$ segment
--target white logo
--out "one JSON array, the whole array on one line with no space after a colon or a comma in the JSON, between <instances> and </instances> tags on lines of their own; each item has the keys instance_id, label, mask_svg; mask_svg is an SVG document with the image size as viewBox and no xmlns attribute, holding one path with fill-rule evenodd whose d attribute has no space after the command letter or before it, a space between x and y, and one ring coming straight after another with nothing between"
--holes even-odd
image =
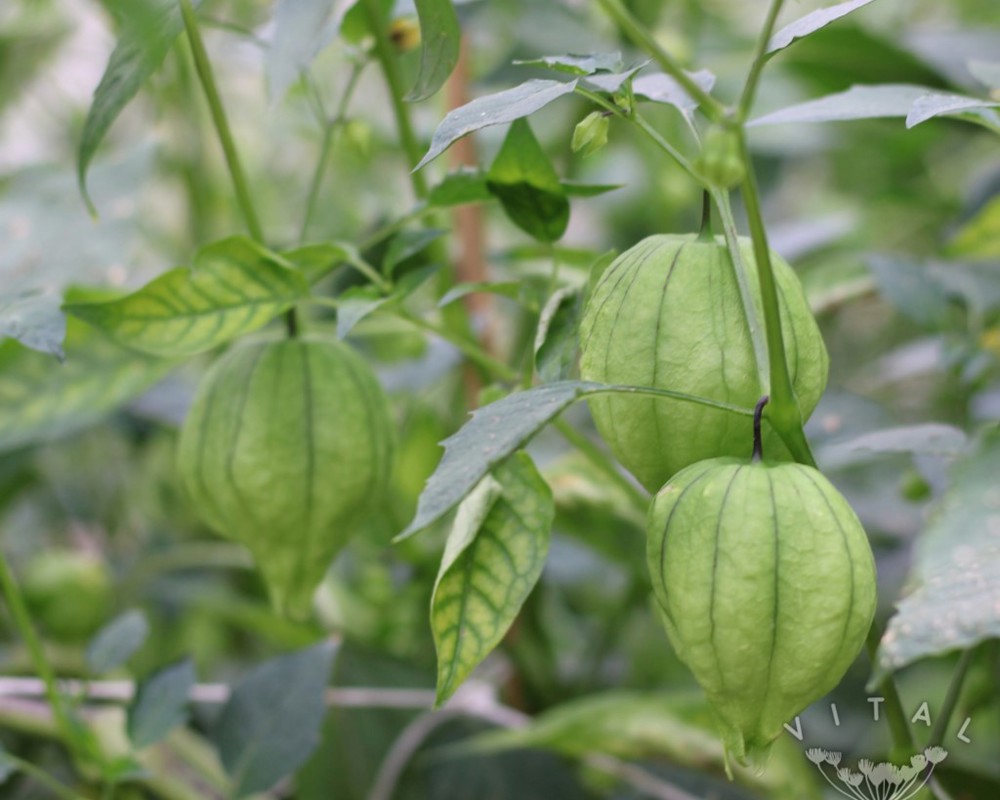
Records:
<instances>
[{"instance_id":1,"label":"white logo","mask_svg":"<svg viewBox=\"0 0 1000 800\"><path fill-rule=\"evenodd\" d=\"M816 767L830 785L839 793L853 800L909 800L929 781L935 767L947 757L948 753L943 747L927 747L922 754L912 755L909 764L899 766L886 762L875 764L867 759L859 760L856 771L840 765L843 753L827 751L821 748L808 748L806 756Z\"/></svg>"}]
</instances>

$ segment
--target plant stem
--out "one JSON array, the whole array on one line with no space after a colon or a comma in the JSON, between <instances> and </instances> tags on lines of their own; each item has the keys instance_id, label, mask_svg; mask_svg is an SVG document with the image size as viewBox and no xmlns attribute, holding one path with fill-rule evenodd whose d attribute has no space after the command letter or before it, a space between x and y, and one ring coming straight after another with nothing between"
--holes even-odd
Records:
<instances>
[{"instance_id":1,"label":"plant stem","mask_svg":"<svg viewBox=\"0 0 1000 800\"><path fill-rule=\"evenodd\" d=\"M237 201L249 233L257 241L263 244L264 236L251 197L248 185L215 81L210 62L199 29L197 19L190 0L179 0L185 28L191 47L197 73L207 100L216 131L236 193Z\"/></svg>"},{"instance_id":2,"label":"plant stem","mask_svg":"<svg viewBox=\"0 0 1000 800\"><path fill-rule=\"evenodd\" d=\"M643 28L619 0L597 0L599 4L605 12L637 46L649 53L665 73L673 77L693 100L697 101L703 112L714 121L721 119L725 113L725 109L719 101L701 88L655 40L651 34Z\"/></svg>"},{"instance_id":3,"label":"plant stem","mask_svg":"<svg viewBox=\"0 0 1000 800\"><path fill-rule=\"evenodd\" d=\"M308 191L307 201L305 210L300 228L298 240L301 245L305 240L318 197L329 156L331 152L335 134L345 120L347 109L365 65L364 61L355 61L352 66L351 72L335 113L333 117L324 121L324 128L320 151Z\"/></svg>"},{"instance_id":4,"label":"plant stem","mask_svg":"<svg viewBox=\"0 0 1000 800\"><path fill-rule=\"evenodd\" d=\"M375 53L385 78L402 144L411 170L410 177L414 193L418 199L423 199L427 196L428 187L422 171L413 172L412 168L419 162L421 155L421 147L415 135L409 113L403 98L404 93L398 69L397 60L387 33L382 16L379 0L361 0L375 44Z\"/></svg>"},{"instance_id":5,"label":"plant stem","mask_svg":"<svg viewBox=\"0 0 1000 800\"><path fill-rule=\"evenodd\" d=\"M82 749L77 727L70 715L58 690L55 674L47 658L18 585L5 555L0 551L0 587L14 623L27 647L34 666L45 687L45 694L65 744L74 751Z\"/></svg>"},{"instance_id":6,"label":"plant stem","mask_svg":"<svg viewBox=\"0 0 1000 800\"><path fill-rule=\"evenodd\" d=\"M963 651L953 674L944 702L933 729L928 743L928 747L940 745L944 739L953 714L957 706L963 685L973 660L974 647Z\"/></svg>"},{"instance_id":7,"label":"plant stem","mask_svg":"<svg viewBox=\"0 0 1000 800\"><path fill-rule=\"evenodd\" d=\"M894 681L891 676L886 676L880 683L878 687L884 700L884 708L889 725L895 747L901 752L913 752L915 745L914 740ZM873 670L876 666L878 649L882 634L874 620L867 634L866 647Z\"/></svg>"},{"instance_id":8,"label":"plant stem","mask_svg":"<svg viewBox=\"0 0 1000 800\"><path fill-rule=\"evenodd\" d=\"M60 782L54 779L34 765L27 761L5 752L4 759L16 765L17 769L45 788L53 795L61 800L87 800L82 796L78 794Z\"/></svg>"},{"instance_id":9,"label":"plant stem","mask_svg":"<svg viewBox=\"0 0 1000 800\"><path fill-rule=\"evenodd\" d=\"M765 22L758 39L753 61L739 101L736 120L741 126L746 120L751 110L756 91L763 68L767 60L766 55L766 49L772 35L783 4L785 0L772 0Z\"/></svg>"}]
</instances>

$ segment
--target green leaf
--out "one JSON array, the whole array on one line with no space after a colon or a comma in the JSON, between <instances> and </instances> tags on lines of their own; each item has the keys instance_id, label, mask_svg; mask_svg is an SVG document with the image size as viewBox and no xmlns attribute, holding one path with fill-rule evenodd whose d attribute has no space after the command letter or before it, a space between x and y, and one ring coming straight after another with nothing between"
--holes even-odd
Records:
<instances>
[{"instance_id":1,"label":"green leaf","mask_svg":"<svg viewBox=\"0 0 1000 800\"><path fill-rule=\"evenodd\" d=\"M1000 117L988 110L1000 107L1000 102L988 101L971 97L949 93L933 92L920 97L913 105L906 117L906 127L911 128L918 124L938 116L960 116L967 113L979 114L983 112L989 112L988 116L982 117L987 124L991 118L995 125L1000 125ZM1000 132L1000 127L995 128Z\"/></svg>"},{"instance_id":2,"label":"green leaf","mask_svg":"<svg viewBox=\"0 0 1000 800\"><path fill-rule=\"evenodd\" d=\"M118 346L96 331L76 320L70 320L67 329L65 361L61 364L49 355L28 349L13 341L0 343L0 452L39 442L49 441L82 429L96 422L128 400L140 394L162 377L174 364L134 353Z\"/></svg>"},{"instance_id":3,"label":"green leaf","mask_svg":"<svg viewBox=\"0 0 1000 800\"><path fill-rule=\"evenodd\" d=\"M421 55L419 73L416 83L405 99L411 102L427 99L438 91L450 75L459 59L461 40L461 31L452 0L416 0L415 4L419 18L421 33Z\"/></svg>"},{"instance_id":4,"label":"green leaf","mask_svg":"<svg viewBox=\"0 0 1000 800\"><path fill-rule=\"evenodd\" d=\"M878 651L877 668L869 684L874 686L886 675L920 659L974 646L988 639L1000 638L1000 501L997 495L997 476L1000 472L1000 429L994 426L982 435L971 452L954 464L950 472L950 488L933 511L928 525L918 543L909 592L898 604L898 611L891 619Z\"/></svg>"},{"instance_id":5,"label":"green leaf","mask_svg":"<svg viewBox=\"0 0 1000 800\"><path fill-rule=\"evenodd\" d=\"M939 329L946 327L952 315L948 299L941 284L934 278L923 264L894 256L872 255L867 262L881 293L890 304L902 314L915 322L928 328Z\"/></svg>"},{"instance_id":6,"label":"green leaf","mask_svg":"<svg viewBox=\"0 0 1000 800\"><path fill-rule=\"evenodd\" d=\"M238 798L268 790L306 761L319 742L321 726L326 713L324 694L330 676L335 650L334 644L325 642L305 650L273 659L254 668L236 685L212 732L212 739L217 745L223 766L231 779L231 797Z\"/></svg>"},{"instance_id":7,"label":"green leaf","mask_svg":"<svg viewBox=\"0 0 1000 800\"><path fill-rule=\"evenodd\" d=\"M632 86L633 92L637 99L660 103L674 106L686 116L690 116L698 106L697 102L689 96L683 88L674 78L663 73L652 73L640 76L634 80ZM710 92L714 86L716 79L714 74L707 70L701 70L697 72L687 72L688 77L706 92Z\"/></svg>"},{"instance_id":8,"label":"green leaf","mask_svg":"<svg viewBox=\"0 0 1000 800\"><path fill-rule=\"evenodd\" d=\"M7 337L20 341L24 346L61 358L65 355L62 346L66 330L66 320L60 309L62 300L58 295L35 289L30 289L0 297L0 339Z\"/></svg>"},{"instance_id":9,"label":"green leaf","mask_svg":"<svg viewBox=\"0 0 1000 800\"><path fill-rule=\"evenodd\" d=\"M568 224L570 211L569 204L556 172L525 120L519 118L512 125L487 175L489 189L500 201L508 217L524 231L539 241L553 242L561 238Z\"/></svg>"},{"instance_id":10,"label":"green leaf","mask_svg":"<svg viewBox=\"0 0 1000 800\"><path fill-rule=\"evenodd\" d=\"M947 250L949 255L960 257L983 259L1000 258L1000 197L995 197L979 210L974 217L962 226L948 245Z\"/></svg>"},{"instance_id":11,"label":"green leaf","mask_svg":"<svg viewBox=\"0 0 1000 800\"><path fill-rule=\"evenodd\" d=\"M428 195L427 202L430 206L449 207L470 203L490 202L495 199L487 187L485 174L476 168L468 167L462 167L445 176L440 183L431 188Z\"/></svg>"},{"instance_id":12,"label":"green leaf","mask_svg":"<svg viewBox=\"0 0 1000 800\"><path fill-rule=\"evenodd\" d=\"M500 295L519 301L522 297L523 283L519 281L510 282L475 282L458 284L450 288L437 303L438 307L443 307L467 295L480 292Z\"/></svg>"},{"instance_id":13,"label":"green leaf","mask_svg":"<svg viewBox=\"0 0 1000 800\"><path fill-rule=\"evenodd\" d=\"M592 91L612 95L619 93L623 87L631 81L637 72L647 65L648 61L621 72L611 73L600 73L580 79L580 85Z\"/></svg>"},{"instance_id":14,"label":"green leaf","mask_svg":"<svg viewBox=\"0 0 1000 800\"><path fill-rule=\"evenodd\" d=\"M825 469L834 469L865 461L882 455L899 454L945 457L955 457L964 452L969 441L963 431L950 425L929 423L919 425L888 428L871 432L824 447L820 452L820 461Z\"/></svg>"},{"instance_id":15,"label":"green leaf","mask_svg":"<svg viewBox=\"0 0 1000 800\"><path fill-rule=\"evenodd\" d=\"M309 286L304 277L278 256L243 237L234 237L207 246L196 254L192 268L178 268L165 273L136 292L118 300L104 303L68 303L64 307L67 312L96 326L123 345L154 355L180 357L200 353L261 327L309 293Z\"/></svg>"},{"instance_id":16,"label":"green leaf","mask_svg":"<svg viewBox=\"0 0 1000 800\"><path fill-rule=\"evenodd\" d=\"M0 745L0 784L2 784L15 774L20 771L21 767L19 762Z\"/></svg>"},{"instance_id":17,"label":"green leaf","mask_svg":"<svg viewBox=\"0 0 1000 800\"><path fill-rule=\"evenodd\" d=\"M571 54L539 57L535 59L513 61L515 65L545 68L578 76L588 76L600 72L618 72L623 69L624 63L621 52L599 54L579 55Z\"/></svg>"},{"instance_id":18,"label":"green leaf","mask_svg":"<svg viewBox=\"0 0 1000 800\"><path fill-rule=\"evenodd\" d=\"M85 121L77 158L79 189L92 213L96 213L87 191L86 176L89 165L98 147L115 119L136 94L141 86L158 68L183 28L179 6L175 0L136 0L119 3L117 7L123 15L121 36L109 59Z\"/></svg>"},{"instance_id":19,"label":"green leaf","mask_svg":"<svg viewBox=\"0 0 1000 800\"><path fill-rule=\"evenodd\" d=\"M561 180L560 185L567 196L590 197L598 196L613 191L623 188L624 184L590 184L567 180Z\"/></svg>"},{"instance_id":20,"label":"green leaf","mask_svg":"<svg viewBox=\"0 0 1000 800\"><path fill-rule=\"evenodd\" d=\"M483 480L459 507L445 550L431 601L431 623L437 655L437 705L442 704L501 641L542 572L548 549L555 509L551 491L526 453L517 453Z\"/></svg>"},{"instance_id":21,"label":"green leaf","mask_svg":"<svg viewBox=\"0 0 1000 800\"><path fill-rule=\"evenodd\" d=\"M195 665L189 658L157 671L139 684L135 697L128 710L127 723L128 736L135 748L141 749L159 741L175 728L186 722L189 694L196 681Z\"/></svg>"},{"instance_id":22,"label":"green leaf","mask_svg":"<svg viewBox=\"0 0 1000 800\"><path fill-rule=\"evenodd\" d=\"M265 56L265 70L271 102L282 99L288 89L311 64L316 57L336 36L344 15L352 3L341 0L276 0L274 16L274 35Z\"/></svg>"},{"instance_id":23,"label":"green leaf","mask_svg":"<svg viewBox=\"0 0 1000 800\"><path fill-rule=\"evenodd\" d=\"M444 454L419 499L416 515L409 525L395 540L398 541L412 535L439 519L450 510L495 466L521 447L545 425L588 390L596 388L601 384L576 381L568 381L537 387L530 390L515 393L474 411L470 420L456 433L443 442Z\"/></svg>"},{"instance_id":24,"label":"green leaf","mask_svg":"<svg viewBox=\"0 0 1000 800\"><path fill-rule=\"evenodd\" d=\"M534 354L536 369L541 380L546 383L568 379L575 363L577 352L577 333L582 312L582 296L578 290L567 287L556 291L546 303L541 312L534 342Z\"/></svg>"},{"instance_id":25,"label":"green leaf","mask_svg":"<svg viewBox=\"0 0 1000 800\"><path fill-rule=\"evenodd\" d=\"M445 151L452 143L468 134L493 125L509 123L534 113L560 97L573 92L576 86L576 80L565 82L549 80L530 80L514 88L479 98L448 113L433 134L430 148L414 169L420 169Z\"/></svg>"},{"instance_id":26,"label":"green leaf","mask_svg":"<svg viewBox=\"0 0 1000 800\"><path fill-rule=\"evenodd\" d=\"M396 235L389 244L383 259L382 268L383 274L391 277L396 269L401 263L425 250L429 245L447 233L447 231L440 229L425 228L414 230L405 230Z\"/></svg>"},{"instance_id":27,"label":"green leaf","mask_svg":"<svg viewBox=\"0 0 1000 800\"><path fill-rule=\"evenodd\" d=\"M584 758L593 753L600 753L627 760L657 760L723 775L727 769L722 743L712 729L712 723L703 699L691 693L608 691L561 704L537 717L527 727L492 731L478 735L460 749L474 752L494 752L517 748L541 748L574 758ZM782 739L776 745L765 771L739 765L732 766L735 781L772 800L817 800L822 796L815 774L794 743ZM717 796L712 793L697 796Z\"/></svg>"},{"instance_id":28,"label":"green leaf","mask_svg":"<svg viewBox=\"0 0 1000 800\"><path fill-rule=\"evenodd\" d=\"M94 637L87 647L86 660L88 670L91 674L98 675L111 671L125 663L144 643L149 633L149 625L144 613L136 608L123 613L104 626Z\"/></svg>"},{"instance_id":29,"label":"green leaf","mask_svg":"<svg viewBox=\"0 0 1000 800\"><path fill-rule=\"evenodd\" d=\"M359 257L356 248L351 244L339 242L326 242L306 245L282 252L281 257L292 265L304 275L308 283L312 286L342 264L349 263Z\"/></svg>"},{"instance_id":30,"label":"green leaf","mask_svg":"<svg viewBox=\"0 0 1000 800\"><path fill-rule=\"evenodd\" d=\"M849 0L833 6L818 9L804 16L776 32L768 42L765 52L765 56L771 56L787 47L795 41L808 35L845 16L858 9L870 4L874 0Z\"/></svg>"},{"instance_id":31,"label":"green leaf","mask_svg":"<svg viewBox=\"0 0 1000 800\"><path fill-rule=\"evenodd\" d=\"M338 297L337 308L337 336L341 339L345 338L360 321L391 299L380 294L378 290L370 286L353 287L344 292Z\"/></svg>"}]
</instances>

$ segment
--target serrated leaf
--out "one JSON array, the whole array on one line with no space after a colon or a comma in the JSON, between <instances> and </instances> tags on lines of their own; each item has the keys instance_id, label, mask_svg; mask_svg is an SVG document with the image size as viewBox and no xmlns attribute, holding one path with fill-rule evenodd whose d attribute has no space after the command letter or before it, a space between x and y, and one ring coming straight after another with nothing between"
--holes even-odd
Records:
<instances>
[{"instance_id":1,"label":"serrated leaf","mask_svg":"<svg viewBox=\"0 0 1000 800\"><path fill-rule=\"evenodd\" d=\"M487 175L487 187L500 201L507 215L517 226L537 240L545 242L556 242L564 233L569 221L570 206L554 168L532 132L527 120L518 119L512 125Z\"/></svg>"},{"instance_id":2,"label":"serrated leaf","mask_svg":"<svg viewBox=\"0 0 1000 800\"><path fill-rule=\"evenodd\" d=\"M54 293L31 289L0 297L0 339L7 338L15 339L27 347L61 358L64 354L62 345L66 331L66 320L60 308L62 302L60 297Z\"/></svg>"},{"instance_id":3,"label":"serrated leaf","mask_svg":"<svg viewBox=\"0 0 1000 800\"><path fill-rule=\"evenodd\" d=\"M870 4L874 0L849 0L833 6L818 9L785 26L774 34L769 41L764 55L771 56L787 47L795 41L806 36L820 29L858 9Z\"/></svg>"},{"instance_id":4,"label":"serrated leaf","mask_svg":"<svg viewBox=\"0 0 1000 800\"><path fill-rule=\"evenodd\" d=\"M135 697L128 710L127 729L129 738L135 748L142 749L159 741L172 730L186 722L189 694L196 681L195 665L189 658L177 663L169 665L154 673L138 685Z\"/></svg>"},{"instance_id":5,"label":"serrated leaf","mask_svg":"<svg viewBox=\"0 0 1000 800\"><path fill-rule=\"evenodd\" d=\"M177 268L162 275L131 295L107 303L68 303L63 307L67 312L99 328L120 344L145 353L173 357L191 356L211 349L232 339L260 328L309 293L309 286L304 277L281 258L244 237L234 237L203 247L195 256L192 268Z\"/></svg>"},{"instance_id":6,"label":"serrated leaf","mask_svg":"<svg viewBox=\"0 0 1000 800\"><path fill-rule=\"evenodd\" d=\"M750 127L757 126L790 123L844 121L881 118L906 117L915 102L932 90L925 87L907 84L856 85L845 91L790 106L757 118L748 123Z\"/></svg>"},{"instance_id":7,"label":"serrated leaf","mask_svg":"<svg viewBox=\"0 0 1000 800\"><path fill-rule=\"evenodd\" d=\"M531 80L511 89L479 98L448 113L433 134L430 148L414 169L419 169L443 153L452 143L468 134L486 127L512 122L536 112L558 98L574 91L577 81L564 82L549 80Z\"/></svg>"},{"instance_id":8,"label":"serrated leaf","mask_svg":"<svg viewBox=\"0 0 1000 800\"><path fill-rule=\"evenodd\" d=\"M919 539L910 590L897 605L898 611L891 619L878 651L877 668L870 685L875 685L883 676L920 659L974 646L985 640L1000 637L1000 497L995 476L1000 473L1000 429L993 427L981 436L972 452L955 463L950 471L950 487L932 513L929 524Z\"/></svg>"},{"instance_id":9,"label":"serrated leaf","mask_svg":"<svg viewBox=\"0 0 1000 800\"><path fill-rule=\"evenodd\" d=\"M995 197L981 208L974 217L962 226L948 245L947 250L948 254L953 256L983 259L1000 258L1000 197Z\"/></svg>"},{"instance_id":10,"label":"serrated leaf","mask_svg":"<svg viewBox=\"0 0 1000 800\"><path fill-rule=\"evenodd\" d=\"M579 76L587 76L602 72L618 72L623 69L624 63L620 51L610 53L582 55L571 54L539 57L535 59L514 61L514 65L546 68Z\"/></svg>"},{"instance_id":11,"label":"serrated leaf","mask_svg":"<svg viewBox=\"0 0 1000 800\"><path fill-rule=\"evenodd\" d=\"M577 349L577 333L582 312L582 297L577 289L566 287L555 292L546 303L540 315L534 343L534 354L536 370L542 381L548 383L568 378L576 361Z\"/></svg>"},{"instance_id":12,"label":"serrated leaf","mask_svg":"<svg viewBox=\"0 0 1000 800\"><path fill-rule=\"evenodd\" d=\"M530 390L515 393L474 411L470 420L457 432L442 442L444 454L419 499L416 515L407 528L395 539L398 541L414 534L439 519L456 505L491 469L521 447L539 430L587 391L601 385L577 380L539 386Z\"/></svg>"},{"instance_id":13,"label":"serrated leaf","mask_svg":"<svg viewBox=\"0 0 1000 800\"><path fill-rule=\"evenodd\" d=\"M88 645L86 652L86 661L89 672L95 675L106 673L124 664L144 643L149 633L149 625L144 613L136 608L123 613L102 627Z\"/></svg>"},{"instance_id":14,"label":"serrated leaf","mask_svg":"<svg viewBox=\"0 0 1000 800\"><path fill-rule=\"evenodd\" d=\"M288 89L311 64L316 57L336 36L344 15L354 3L343 0L276 0L274 16L274 34L265 57L265 70L271 102L282 99Z\"/></svg>"},{"instance_id":15,"label":"serrated leaf","mask_svg":"<svg viewBox=\"0 0 1000 800\"><path fill-rule=\"evenodd\" d=\"M634 95L639 99L671 105L677 108L685 115L690 115L698 106L697 101L691 98L679 83L674 78L663 73L652 73L640 76L633 81L632 86ZM710 92L714 86L716 79L714 74L706 69L695 72L687 72L688 76L701 88L706 92Z\"/></svg>"},{"instance_id":16,"label":"serrated leaf","mask_svg":"<svg viewBox=\"0 0 1000 800\"><path fill-rule=\"evenodd\" d=\"M425 229L406 230L399 233L390 242L383 259L382 270L385 275L392 276L397 266L408 259L418 254L448 232L441 229L423 228Z\"/></svg>"},{"instance_id":17,"label":"serrated leaf","mask_svg":"<svg viewBox=\"0 0 1000 800\"><path fill-rule=\"evenodd\" d=\"M281 257L292 265L303 274L310 285L316 283L342 264L349 263L359 257L356 248L351 244L339 242L325 242L306 245L290 250L281 252Z\"/></svg>"},{"instance_id":18,"label":"serrated leaf","mask_svg":"<svg viewBox=\"0 0 1000 800\"><path fill-rule=\"evenodd\" d=\"M450 76L459 58L461 42L461 31L456 13L451 0L415 0L421 33L421 53L419 73L415 84L405 99L411 102L427 99L436 93Z\"/></svg>"},{"instance_id":19,"label":"serrated leaf","mask_svg":"<svg viewBox=\"0 0 1000 800\"><path fill-rule=\"evenodd\" d=\"M988 101L971 97L949 93L931 92L917 99L908 113L906 119L906 127L911 128L918 124L938 116L953 116L971 112L981 112L1000 107L1000 102ZM993 118L995 123L998 119L994 113Z\"/></svg>"},{"instance_id":20,"label":"serrated leaf","mask_svg":"<svg viewBox=\"0 0 1000 800\"><path fill-rule=\"evenodd\" d=\"M304 763L319 742L321 725L326 713L324 694L330 676L335 650L334 644L324 642L311 648L273 659L254 668L236 685L213 730L211 738L217 745L222 763L231 779L231 796L237 798L268 790Z\"/></svg>"},{"instance_id":21,"label":"serrated leaf","mask_svg":"<svg viewBox=\"0 0 1000 800\"><path fill-rule=\"evenodd\" d=\"M541 574L547 554L555 509L551 491L527 454L518 452L495 470L492 477L487 476L460 506L446 546L431 602L431 624L437 655L437 704L443 703L503 638Z\"/></svg>"},{"instance_id":22,"label":"serrated leaf","mask_svg":"<svg viewBox=\"0 0 1000 800\"><path fill-rule=\"evenodd\" d=\"M87 170L98 147L118 115L134 97L141 86L158 68L183 28L179 5L173 0L139 0L118 5L124 16L121 36L109 59L85 121L77 158L79 190L93 213L94 208L87 192L86 180Z\"/></svg>"},{"instance_id":23,"label":"serrated leaf","mask_svg":"<svg viewBox=\"0 0 1000 800\"><path fill-rule=\"evenodd\" d=\"M39 442L50 441L82 429L98 421L128 400L142 393L171 369L173 363L138 354L120 347L80 321L68 320L65 360L61 363L50 355L28 349L14 341L0 342L0 452Z\"/></svg>"},{"instance_id":24,"label":"serrated leaf","mask_svg":"<svg viewBox=\"0 0 1000 800\"><path fill-rule=\"evenodd\" d=\"M475 168L463 167L446 176L430 190L427 199L429 205L440 207L450 207L470 203L489 202L495 199L487 187L485 173Z\"/></svg>"},{"instance_id":25,"label":"serrated leaf","mask_svg":"<svg viewBox=\"0 0 1000 800\"><path fill-rule=\"evenodd\" d=\"M517 301L521 298L523 286L521 282L514 281L510 282L477 282L457 284L448 290L437 303L437 307L443 307L469 294L480 292L501 295Z\"/></svg>"}]
</instances>

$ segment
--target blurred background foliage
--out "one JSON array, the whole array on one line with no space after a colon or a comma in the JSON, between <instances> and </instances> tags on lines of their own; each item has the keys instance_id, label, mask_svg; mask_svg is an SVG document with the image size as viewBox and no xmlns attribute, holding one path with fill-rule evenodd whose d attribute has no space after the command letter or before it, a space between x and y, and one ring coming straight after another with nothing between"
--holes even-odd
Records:
<instances>
[{"instance_id":1,"label":"blurred background foliage","mask_svg":"<svg viewBox=\"0 0 1000 800\"><path fill-rule=\"evenodd\" d=\"M0 343L0 534L60 675L84 677L86 641L115 614L137 606L146 612L152 632L136 655L111 677L139 678L180 657L191 656L202 682L228 682L262 660L342 632L333 683L341 687L432 687L435 656L426 614L445 534L443 525L395 547L388 540L410 521L420 489L441 455L437 442L457 429L479 397L456 349L389 316L368 316L351 333L391 392L401 445L391 500L331 568L309 625L276 618L244 551L211 535L190 510L173 471L176 432L207 358L172 371L139 359L114 368L131 376L116 395L104 361L89 365L96 383L74 400L51 395L64 324L57 305L69 287L133 287L190 258L198 246L242 230L186 45L179 43L114 126L96 158L89 184L100 218L91 220L76 188L75 155L89 101L116 38L115 2L91 0L5 0L0 15L0 334L18 337L18 321L30 321L39 341ZM845 458L837 443L889 426L934 421L973 433L1000 417L1000 151L996 135L956 120L934 120L910 130L896 119L761 127L752 134L774 248L796 265L832 353L831 387L807 428L821 464L862 517L879 557L882 617L888 617L908 578L915 543L947 487L948 458L934 453ZM542 433L530 448L556 495L558 513L549 563L514 628L477 676L496 687L503 704L528 714L570 714L528 749L468 753L453 747L491 723L460 715L444 719L417 743L391 798L636 798L656 795L595 767L565 742L588 733L588 752L612 752L700 798L813 797L823 791L799 751L818 744L865 758L887 750L886 724L872 722L863 658L837 691L839 727L822 702L804 715L806 742L784 741L765 776L746 775L729 785L691 678L674 657L649 605L641 509L554 434ZM335 239L358 242L416 206L378 65L366 63L364 30L329 42L284 96L267 91L274 7L264 0L205 0L201 8L206 39L268 239L275 249ZM771 64L762 85L756 115L860 83L910 83L985 96L1000 89L977 80L966 64L1000 54L1000 5L986 0L882 0L798 44ZM608 147L586 159L570 151L572 128L591 108L572 96L532 117L533 127L563 179L622 186L599 197L573 199L570 227L559 246L565 284L582 285L592 260L655 232L694 230L700 211L700 189L627 126L612 124ZM629 49L591 3L566 0L460 3L467 53L465 82L411 108L420 139L426 143L452 97L495 91L547 73L511 62L548 55ZM689 67L713 70L719 98L737 94L766 4L761 0L636 0L628 5L665 47ZM368 797L399 735L420 715L412 709L333 708L316 754L284 792L302 800ZM1000 797L1000 656L995 640L979 647L956 721L972 716L972 744L955 745L942 772L955 798ZM480 207L489 281L545 282L549 261L493 204ZM538 311L501 295L477 306L475 324L498 357L520 366L534 334ZM0 739L7 749L72 783L73 768L42 723L0 697ZM354 64L361 64L358 88L332 138L329 166L305 233L301 232L309 184L324 134L316 109L333 110ZM906 709L941 702L955 657L921 661L899 675ZM213 709L199 706L189 729L171 739L197 796L214 796L201 761L214 758L201 736ZM32 673L27 655L5 617L0 657L4 674ZM666 139L690 144L679 116L663 106L647 113ZM62 425L31 427L26 404L66 402ZM491 127L474 137L479 163L489 165L505 130ZM0 790L4 798L48 797L36 782L13 776ZM416 25L413 6L403 0L392 9L403 50ZM65 345L67 370L89 333L70 323ZM433 311L437 296L428 289L407 301L418 314ZM449 155L425 170L433 183L459 162ZM608 694L620 690L658 693L659 705ZM565 415L577 429L592 433L585 407ZM406 79L416 75L417 50L401 55ZM338 272L323 285L335 292L356 278ZM806 1L787 4L789 19L821 5ZM161 796L139 782L123 797ZM431 257L422 250L406 266L418 268ZM322 311L309 324L329 324Z\"/></svg>"}]
</instances>

